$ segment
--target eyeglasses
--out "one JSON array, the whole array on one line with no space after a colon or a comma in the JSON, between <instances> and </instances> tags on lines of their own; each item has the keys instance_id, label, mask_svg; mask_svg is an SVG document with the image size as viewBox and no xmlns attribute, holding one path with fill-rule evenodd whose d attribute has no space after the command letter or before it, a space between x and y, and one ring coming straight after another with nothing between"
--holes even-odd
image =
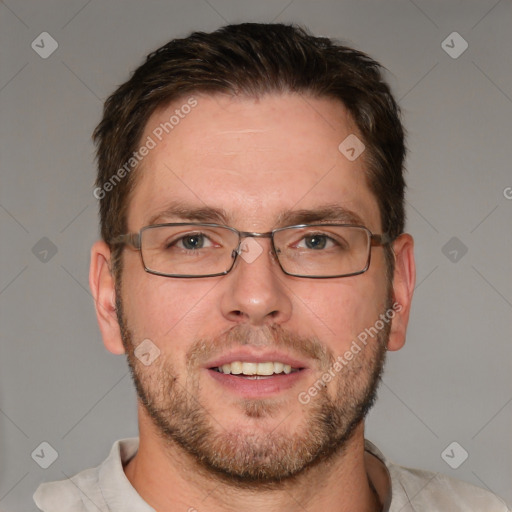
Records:
<instances>
[{"instance_id":1,"label":"eyeglasses","mask_svg":"<svg viewBox=\"0 0 512 512\"><path fill-rule=\"evenodd\" d=\"M143 227L139 232L121 235L112 240L112 244L127 244L140 251L143 265L146 272L160 276L182 278L211 277L225 275L232 270L238 258L249 246L242 244L243 238L270 238L272 250L283 272L288 275L307 278L330 278L351 276L361 274L368 270L371 257L371 247L389 244L393 240L386 234L374 234L364 226L345 224L319 224L297 225L280 228L265 233L243 232L227 226L209 223L167 223Z\"/></svg>"}]
</instances>

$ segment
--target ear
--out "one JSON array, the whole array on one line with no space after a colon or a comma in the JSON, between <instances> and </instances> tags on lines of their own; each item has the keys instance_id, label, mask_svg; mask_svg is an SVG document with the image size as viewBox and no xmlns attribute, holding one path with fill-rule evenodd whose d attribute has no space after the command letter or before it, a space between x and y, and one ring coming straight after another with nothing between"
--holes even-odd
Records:
<instances>
[{"instance_id":1,"label":"ear","mask_svg":"<svg viewBox=\"0 0 512 512\"><path fill-rule=\"evenodd\" d=\"M397 238L393 243L393 249L395 256L395 267L392 285L392 300L394 305L395 315L392 321L390 334L387 348L391 351L398 350L405 344L407 327L416 277L414 255L414 242L411 235L404 233Z\"/></svg>"},{"instance_id":2,"label":"ear","mask_svg":"<svg viewBox=\"0 0 512 512\"><path fill-rule=\"evenodd\" d=\"M115 281L110 269L111 253L107 244L102 241L96 241L91 250L91 259L89 277L89 284L94 299L97 318L105 347L111 352L115 354L122 354L125 352L116 313Z\"/></svg>"}]
</instances>

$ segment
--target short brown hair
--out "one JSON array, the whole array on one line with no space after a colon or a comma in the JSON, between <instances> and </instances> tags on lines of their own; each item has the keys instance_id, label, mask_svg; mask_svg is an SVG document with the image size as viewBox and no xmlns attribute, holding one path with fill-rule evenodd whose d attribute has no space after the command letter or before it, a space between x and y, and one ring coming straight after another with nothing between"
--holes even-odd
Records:
<instances>
[{"instance_id":1,"label":"short brown hair","mask_svg":"<svg viewBox=\"0 0 512 512\"><path fill-rule=\"evenodd\" d=\"M405 220L403 167L405 154L404 135L399 109L384 78L382 66L365 54L324 37L315 37L296 25L245 23L225 26L211 33L195 32L183 39L174 39L149 55L128 81L120 86L105 102L103 117L92 135L97 148L98 171L95 194L100 200L101 236L108 243L126 231L127 208L136 173L126 171L126 165L137 149L148 119L155 110L188 94L199 93L219 93L257 97L265 94L293 92L314 97L326 97L340 100L350 113L357 126L366 148L365 157L368 185L378 201L383 231L394 238L403 232ZM111 180L124 165L123 179ZM114 268L120 252L113 256ZM388 259L388 270L392 270L392 262Z\"/></svg>"}]
</instances>

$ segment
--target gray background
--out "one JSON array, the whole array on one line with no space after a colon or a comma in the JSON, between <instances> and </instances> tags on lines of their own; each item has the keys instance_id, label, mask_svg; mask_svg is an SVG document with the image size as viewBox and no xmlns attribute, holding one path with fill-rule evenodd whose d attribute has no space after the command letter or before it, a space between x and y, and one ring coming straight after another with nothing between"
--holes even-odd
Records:
<instances>
[{"instance_id":1,"label":"gray background","mask_svg":"<svg viewBox=\"0 0 512 512\"><path fill-rule=\"evenodd\" d=\"M512 216L511 128L512 110L512 4L510 0L434 1L334 1L288 0L270 1L190 0L186 1L8 0L0 3L1 60L0 95L2 167L0 197L1 254L0 297L1 316L0 377L0 511L34 511L31 495L39 482L64 478L102 461L115 439L136 434L135 397L123 357L112 356L103 348L87 283L90 246L97 236L97 205L91 191L95 172L90 134L101 116L102 102L151 51L172 38L197 29L210 31L227 22L278 21L303 23L318 35L337 37L371 54L390 70L389 78L402 105L409 134L407 229L415 236L418 278L407 345L400 353L390 353L378 403L367 421L367 434L394 462L441 472L493 490L512 504L512 342L511 220ZM455 440L470 456L456 469L451 468L440 455ZM470 46L455 60L443 49L442 42L456 30ZM45 30L58 42L58 49L45 60L31 48L32 40L49 50L49 40L38 37ZM46 440L59 454L48 470L38 466L52 454L37 447ZM463 460L461 447L448 452L452 465ZM445 42L459 52L462 41L453 38Z\"/></svg>"}]
</instances>

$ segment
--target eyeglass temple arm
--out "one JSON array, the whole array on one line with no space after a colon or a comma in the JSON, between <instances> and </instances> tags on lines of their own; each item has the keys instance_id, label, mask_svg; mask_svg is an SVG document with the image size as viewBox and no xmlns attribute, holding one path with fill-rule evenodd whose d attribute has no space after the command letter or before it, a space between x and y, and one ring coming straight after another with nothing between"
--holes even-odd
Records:
<instances>
[{"instance_id":1,"label":"eyeglass temple arm","mask_svg":"<svg viewBox=\"0 0 512 512\"><path fill-rule=\"evenodd\" d=\"M386 245L392 242L393 242L393 240L388 233L384 233L380 235L378 234L372 234L371 237L371 246L381 246Z\"/></svg>"},{"instance_id":2,"label":"eyeglass temple arm","mask_svg":"<svg viewBox=\"0 0 512 512\"><path fill-rule=\"evenodd\" d=\"M140 241L140 233L127 233L129 234L124 234L113 238L110 243L114 245L123 244L129 245L135 249L140 250L141 246Z\"/></svg>"}]
</instances>

